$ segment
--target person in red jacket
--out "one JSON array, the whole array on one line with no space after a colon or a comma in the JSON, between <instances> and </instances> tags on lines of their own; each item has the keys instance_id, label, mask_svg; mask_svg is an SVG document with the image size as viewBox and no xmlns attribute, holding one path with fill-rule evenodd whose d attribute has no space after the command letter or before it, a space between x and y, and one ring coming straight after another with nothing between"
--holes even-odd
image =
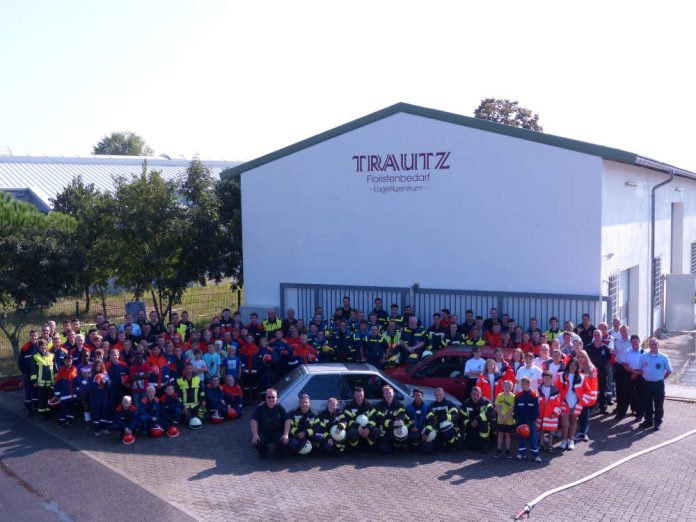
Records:
<instances>
[{"instance_id":1,"label":"person in red jacket","mask_svg":"<svg viewBox=\"0 0 696 522\"><path fill-rule=\"evenodd\" d=\"M484 369L477 379L476 385L481 389L481 394L493 404L497 396L502 390L502 384L503 380L501 375L498 371L497 365L495 359L488 359L485 364ZM499 324L494 324L493 328L499 327Z\"/></svg>"},{"instance_id":2,"label":"person in red jacket","mask_svg":"<svg viewBox=\"0 0 696 522\"><path fill-rule=\"evenodd\" d=\"M317 361L317 353L316 348L312 345L308 343L308 338L307 334L301 334L301 344L297 346L294 350L294 355L300 362L300 364L309 364L313 363Z\"/></svg>"},{"instance_id":3,"label":"person in red jacket","mask_svg":"<svg viewBox=\"0 0 696 522\"><path fill-rule=\"evenodd\" d=\"M524 353L521 348L517 348L513 351L510 363L507 367L503 376L503 380L509 380L516 384L517 380L516 374L519 368L524 366Z\"/></svg>"},{"instance_id":4,"label":"person in red jacket","mask_svg":"<svg viewBox=\"0 0 696 522\"><path fill-rule=\"evenodd\" d=\"M578 418L583 410L582 404L585 392L584 376L580 373L578 364L575 359L571 359L563 372L557 375L556 386L559 390L561 411L560 418L561 433L562 439L560 445L561 449L573 450L575 446L574 438L577 427Z\"/></svg>"},{"instance_id":5,"label":"person in red jacket","mask_svg":"<svg viewBox=\"0 0 696 522\"><path fill-rule=\"evenodd\" d=\"M247 334L246 341L240 348L238 353L242 364L241 385L244 391L244 395L249 398L255 397L258 387L258 373L257 362L255 362L256 356L260 350L258 346L255 342L255 338L253 334Z\"/></svg>"},{"instance_id":6,"label":"person in red jacket","mask_svg":"<svg viewBox=\"0 0 696 522\"><path fill-rule=\"evenodd\" d=\"M145 361L148 367L157 366L161 369L167 365L167 361L164 355L162 355L160 346L154 345L151 350L151 354Z\"/></svg>"},{"instance_id":7,"label":"person in red jacket","mask_svg":"<svg viewBox=\"0 0 696 522\"><path fill-rule=\"evenodd\" d=\"M143 361L143 357L139 353L135 355L133 364L129 367L129 378L131 385L131 389L132 399L134 404L139 404L145 393L148 384L147 379L149 372L149 366Z\"/></svg>"},{"instance_id":8,"label":"person in red jacket","mask_svg":"<svg viewBox=\"0 0 696 522\"><path fill-rule=\"evenodd\" d=\"M584 378L585 393L583 397L583 411L578 420L578 433L575 440L589 441L589 435L590 425L589 421L590 411L597 402L599 395L599 374L597 369L592 362L589 356L585 350L577 350L576 357L579 369Z\"/></svg>"},{"instance_id":9,"label":"person in red jacket","mask_svg":"<svg viewBox=\"0 0 696 522\"><path fill-rule=\"evenodd\" d=\"M537 423L540 438L539 445L542 451L551 452L553 445L553 439L554 433L558 430L559 418L561 411L560 394L559 390L553 383L553 376L551 372L545 371L542 375L542 382L538 390L540 414Z\"/></svg>"}]
</instances>

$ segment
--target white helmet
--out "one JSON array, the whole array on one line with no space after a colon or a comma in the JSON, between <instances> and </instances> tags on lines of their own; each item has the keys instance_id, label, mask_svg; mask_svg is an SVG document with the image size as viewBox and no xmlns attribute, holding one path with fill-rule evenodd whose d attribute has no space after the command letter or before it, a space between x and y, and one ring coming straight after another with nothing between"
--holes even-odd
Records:
<instances>
[{"instance_id":1,"label":"white helmet","mask_svg":"<svg viewBox=\"0 0 696 522\"><path fill-rule=\"evenodd\" d=\"M194 416L189 420L188 427L193 430L199 429L202 428L202 422L200 418Z\"/></svg>"},{"instance_id":2,"label":"white helmet","mask_svg":"<svg viewBox=\"0 0 696 522\"><path fill-rule=\"evenodd\" d=\"M306 440L303 446L299 449L299 454L304 455L309 454L312 450L312 443L308 440Z\"/></svg>"},{"instance_id":3,"label":"white helmet","mask_svg":"<svg viewBox=\"0 0 696 522\"><path fill-rule=\"evenodd\" d=\"M454 424L450 421L445 420L439 423L439 430L442 432L446 431L452 428Z\"/></svg>"},{"instance_id":4,"label":"white helmet","mask_svg":"<svg viewBox=\"0 0 696 522\"><path fill-rule=\"evenodd\" d=\"M426 441L429 442L433 442L436 438L437 434L436 430L433 429L429 431L426 437Z\"/></svg>"},{"instance_id":5,"label":"white helmet","mask_svg":"<svg viewBox=\"0 0 696 522\"><path fill-rule=\"evenodd\" d=\"M342 425L335 425L330 428L330 434L333 440L337 442L341 442L345 440L346 436L346 432Z\"/></svg>"},{"instance_id":6,"label":"white helmet","mask_svg":"<svg viewBox=\"0 0 696 522\"><path fill-rule=\"evenodd\" d=\"M393 429L394 438L396 441L401 442L405 441L408 437L408 429L403 423Z\"/></svg>"},{"instance_id":7,"label":"white helmet","mask_svg":"<svg viewBox=\"0 0 696 522\"><path fill-rule=\"evenodd\" d=\"M426 358L434 354L433 353L433 352L429 350L426 350L422 352L421 358L425 359Z\"/></svg>"},{"instance_id":8,"label":"white helmet","mask_svg":"<svg viewBox=\"0 0 696 522\"><path fill-rule=\"evenodd\" d=\"M455 378L461 375L461 371L455 370L450 373L450 378Z\"/></svg>"},{"instance_id":9,"label":"white helmet","mask_svg":"<svg viewBox=\"0 0 696 522\"><path fill-rule=\"evenodd\" d=\"M366 427L368 425L369 421L369 420L368 416L364 414L361 414L356 417L356 421L358 425L362 427Z\"/></svg>"}]
</instances>

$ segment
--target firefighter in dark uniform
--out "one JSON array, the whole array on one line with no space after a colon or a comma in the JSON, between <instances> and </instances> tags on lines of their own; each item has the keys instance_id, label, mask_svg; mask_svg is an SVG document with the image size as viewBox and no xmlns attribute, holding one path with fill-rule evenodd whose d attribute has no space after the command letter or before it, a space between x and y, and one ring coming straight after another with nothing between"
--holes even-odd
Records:
<instances>
[{"instance_id":1,"label":"firefighter in dark uniform","mask_svg":"<svg viewBox=\"0 0 696 522\"><path fill-rule=\"evenodd\" d=\"M385 340L379 331L378 326L374 325L370 327L370 334L364 339L361 354L361 360L369 363L382 370L386 361L385 357L387 344Z\"/></svg>"},{"instance_id":2,"label":"firefighter in dark uniform","mask_svg":"<svg viewBox=\"0 0 696 522\"><path fill-rule=\"evenodd\" d=\"M429 341L427 333L424 328L418 325L418 319L414 316L409 316L408 325L401 331L401 363L405 362L408 364L414 364L419 361L423 352L427 348Z\"/></svg>"},{"instance_id":3,"label":"firefighter in dark uniform","mask_svg":"<svg viewBox=\"0 0 696 522\"><path fill-rule=\"evenodd\" d=\"M354 332L350 345L349 354L347 360L349 362L358 362L362 360L363 344L369 333L367 327L367 321L364 320L359 322L359 326L358 330Z\"/></svg>"},{"instance_id":4,"label":"firefighter in dark uniform","mask_svg":"<svg viewBox=\"0 0 696 522\"><path fill-rule=\"evenodd\" d=\"M488 399L482 396L481 389L477 386L472 388L470 398L463 403L461 410L463 441L465 446L470 449L474 449L485 453L491 441L491 428L494 415L493 407Z\"/></svg>"},{"instance_id":5,"label":"firefighter in dark uniform","mask_svg":"<svg viewBox=\"0 0 696 522\"><path fill-rule=\"evenodd\" d=\"M434 352L444 347L448 344L446 339L447 331L446 327L442 325L440 313L433 313L433 324L428 329L429 342L430 350Z\"/></svg>"},{"instance_id":6,"label":"firefighter in dark uniform","mask_svg":"<svg viewBox=\"0 0 696 522\"><path fill-rule=\"evenodd\" d=\"M317 412L311 408L311 402L308 394L304 393L299 396L299 407L289 414L285 424L285 432L289 434L289 442L287 447L289 452L297 454L307 454L311 449L319 446L323 440L323 435L321 431L321 423ZM308 440L312 446L309 450L305 447Z\"/></svg>"},{"instance_id":7,"label":"firefighter in dark uniform","mask_svg":"<svg viewBox=\"0 0 696 522\"><path fill-rule=\"evenodd\" d=\"M363 387L356 387L353 394L354 400L349 403L344 410L344 415L346 419L348 444L355 449L362 442L370 447L379 439L381 433L376 424L374 417L374 410L365 398Z\"/></svg>"},{"instance_id":8,"label":"firefighter in dark uniform","mask_svg":"<svg viewBox=\"0 0 696 522\"><path fill-rule=\"evenodd\" d=\"M389 453L395 448L399 448L408 449L408 431L412 423L402 402L395 399L394 390L390 385L383 386L383 400L375 406L375 421L381 432L381 437L378 443L378 450L382 453Z\"/></svg>"},{"instance_id":9,"label":"firefighter in dark uniform","mask_svg":"<svg viewBox=\"0 0 696 522\"><path fill-rule=\"evenodd\" d=\"M435 441L436 447L451 450L457 449L460 445L459 422L459 411L457 406L445 397L444 388L438 387L435 391L435 400L430 404L428 414L428 422L433 426L437 428L437 437Z\"/></svg>"},{"instance_id":10,"label":"firefighter in dark uniform","mask_svg":"<svg viewBox=\"0 0 696 522\"><path fill-rule=\"evenodd\" d=\"M349 332L347 328L347 322L343 320L338 323L338 328L331 340L331 344L333 348L335 359L339 361L346 361L349 355L352 339L352 332Z\"/></svg>"},{"instance_id":11,"label":"firefighter in dark uniform","mask_svg":"<svg viewBox=\"0 0 696 522\"><path fill-rule=\"evenodd\" d=\"M320 413L318 432L322 434L321 448L324 452L339 455L345 451L347 439L347 435L346 431L347 425L347 421L345 415L338 407L338 400L333 397L328 399L327 404L327 409Z\"/></svg>"}]
</instances>

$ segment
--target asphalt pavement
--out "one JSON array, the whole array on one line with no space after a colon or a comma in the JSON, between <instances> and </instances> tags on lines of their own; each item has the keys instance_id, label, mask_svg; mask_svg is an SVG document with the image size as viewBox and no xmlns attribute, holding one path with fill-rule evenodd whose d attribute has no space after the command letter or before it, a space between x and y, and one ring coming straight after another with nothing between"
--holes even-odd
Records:
<instances>
[{"instance_id":1,"label":"asphalt pavement","mask_svg":"<svg viewBox=\"0 0 696 522\"><path fill-rule=\"evenodd\" d=\"M0 520L62 521L103 519L191 521L189 516L117 473L19 416L0 406Z\"/></svg>"}]
</instances>

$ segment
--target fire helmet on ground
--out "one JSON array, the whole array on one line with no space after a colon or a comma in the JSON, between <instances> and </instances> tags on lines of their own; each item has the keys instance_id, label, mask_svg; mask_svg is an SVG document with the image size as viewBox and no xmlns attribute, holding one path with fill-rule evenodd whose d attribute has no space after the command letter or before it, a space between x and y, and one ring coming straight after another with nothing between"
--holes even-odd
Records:
<instances>
[{"instance_id":1,"label":"fire helmet on ground","mask_svg":"<svg viewBox=\"0 0 696 522\"><path fill-rule=\"evenodd\" d=\"M356 417L356 421L359 426L363 427L367 427L369 420L368 416L364 414L361 414Z\"/></svg>"}]
</instances>

